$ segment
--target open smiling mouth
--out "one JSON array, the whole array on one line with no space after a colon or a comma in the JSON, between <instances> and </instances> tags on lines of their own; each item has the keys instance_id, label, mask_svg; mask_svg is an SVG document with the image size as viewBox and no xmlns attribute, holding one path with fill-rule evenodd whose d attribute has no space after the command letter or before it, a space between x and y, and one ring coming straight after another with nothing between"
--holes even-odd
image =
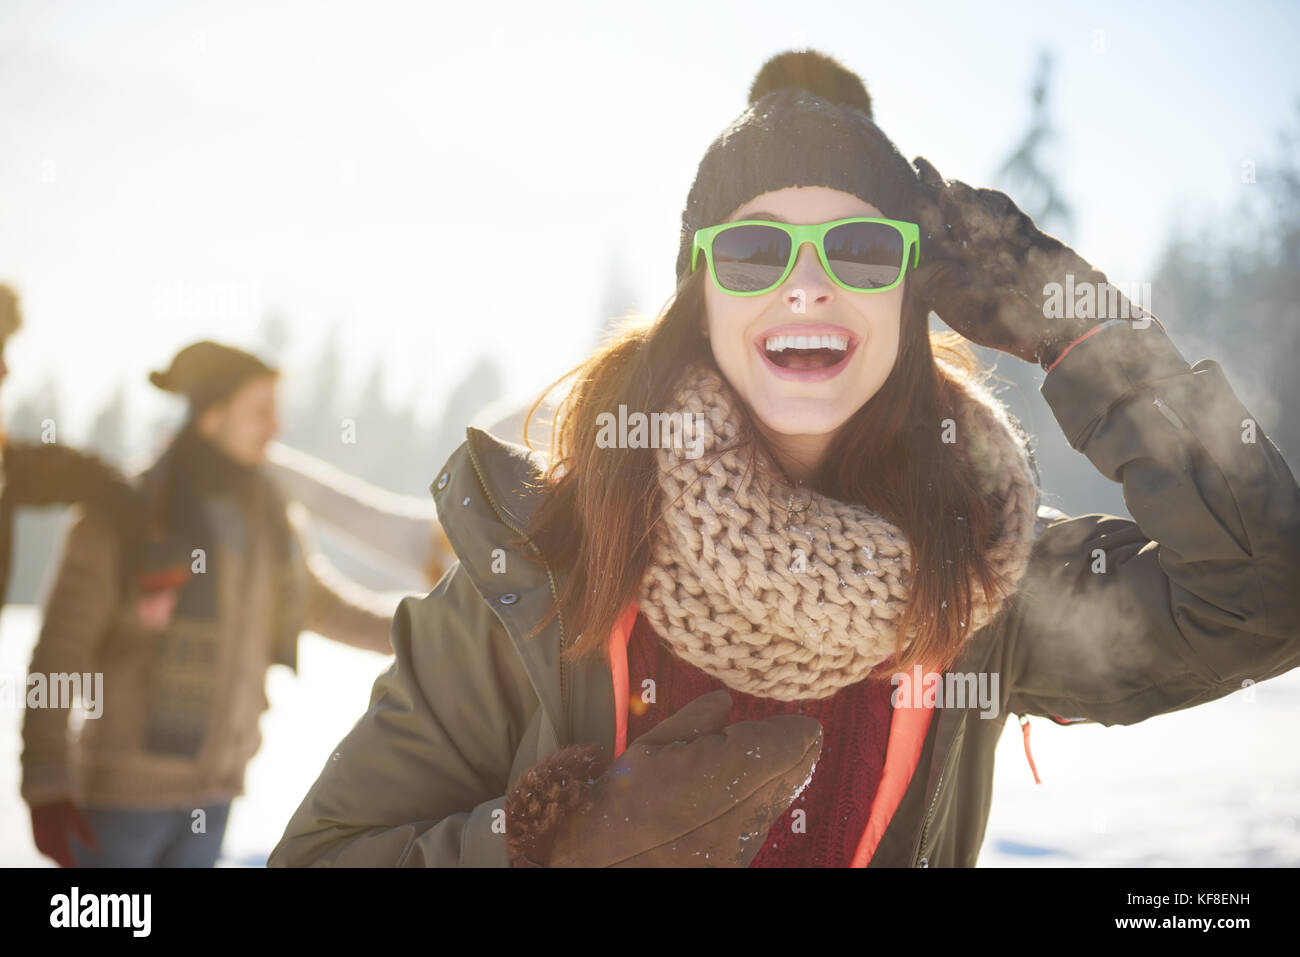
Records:
<instances>
[{"instance_id":1,"label":"open smiling mouth","mask_svg":"<svg viewBox=\"0 0 1300 957\"><path fill-rule=\"evenodd\" d=\"M849 341L846 336L776 336L766 340L765 349L767 356L774 364L787 369L824 369L837 364L847 356Z\"/></svg>"},{"instance_id":2,"label":"open smiling mouth","mask_svg":"<svg viewBox=\"0 0 1300 957\"><path fill-rule=\"evenodd\" d=\"M782 378L805 380L819 380L834 377L846 366L858 344L856 338L843 334L797 335L780 334L763 337L755 344L770 371Z\"/></svg>"}]
</instances>

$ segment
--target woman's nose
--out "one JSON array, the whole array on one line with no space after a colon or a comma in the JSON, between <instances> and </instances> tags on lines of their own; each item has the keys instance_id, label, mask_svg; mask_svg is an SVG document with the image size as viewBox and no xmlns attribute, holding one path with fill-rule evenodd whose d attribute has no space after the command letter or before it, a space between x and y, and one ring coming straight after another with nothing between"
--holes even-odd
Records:
<instances>
[{"instance_id":1,"label":"woman's nose","mask_svg":"<svg viewBox=\"0 0 1300 957\"><path fill-rule=\"evenodd\" d=\"M800 312L802 304L827 301L834 293L835 285L822 266L816 248L811 242L806 242L800 249L795 264L786 283L785 296L793 309Z\"/></svg>"}]
</instances>

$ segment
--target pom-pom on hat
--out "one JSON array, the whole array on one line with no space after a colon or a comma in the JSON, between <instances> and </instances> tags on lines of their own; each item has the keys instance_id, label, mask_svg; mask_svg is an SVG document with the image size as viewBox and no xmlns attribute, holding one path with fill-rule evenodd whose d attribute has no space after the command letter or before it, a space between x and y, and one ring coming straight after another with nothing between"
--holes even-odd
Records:
<instances>
[{"instance_id":1,"label":"pom-pom on hat","mask_svg":"<svg viewBox=\"0 0 1300 957\"><path fill-rule=\"evenodd\" d=\"M909 219L920 185L912 166L872 119L872 101L861 79L830 56L810 50L779 53L764 63L750 86L747 108L715 138L703 157L683 211L677 270L678 283L689 274L694 231L724 221L735 209L764 192L795 186L825 186L848 192L878 207L887 218Z\"/></svg>"},{"instance_id":2,"label":"pom-pom on hat","mask_svg":"<svg viewBox=\"0 0 1300 957\"><path fill-rule=\"evenodd\" d=\"M190 400L192 413L197 413L211 404L227 399L248 379L257 375L277 375L278 371L250 353L240 349L207 340L185 347L175 356L167 370L150 372L150 383L163 390L181 395Z\"/></svg>"}]
</instances>

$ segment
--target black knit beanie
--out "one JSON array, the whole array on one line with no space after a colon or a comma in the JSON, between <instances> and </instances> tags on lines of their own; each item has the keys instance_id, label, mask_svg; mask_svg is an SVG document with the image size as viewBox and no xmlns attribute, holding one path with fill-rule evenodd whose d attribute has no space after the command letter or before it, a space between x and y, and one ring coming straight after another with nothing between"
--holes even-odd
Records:
<instances>
[{"instance_id":1,"label":"black knit beanie","mask_svg":"<svg viewBox=\"0 0 1300 957\"><path fill-rule=\"evenodd\" d=\"M756 75L748 95L749 106L713 141L702 159L683 211L677 270L678 283L689 274L694 231L724 221L737 207L768 191L795 186L826 186L853 194L879 208L886 217L910 220L920 186L914 169L872 119L872 102L861 79L828 55L809 50L784 52L769 59Z\"/></svg>"},{"instance_id":2,"label":"black knit beanie","mask_svg":"<svg viewBox=\"0 0 1300 957\"><path fill-rule=\"evenodd\" d=\"M175 356L169 368L164 372L152 371L149 376L150 382L162 390L182 395L190 401L191 413L195 415L211 404L227 399L250 377L267 374L274 375L279 372L250 353L237 348L205 340L186 347Z\"/></svg>"}]
</instances>

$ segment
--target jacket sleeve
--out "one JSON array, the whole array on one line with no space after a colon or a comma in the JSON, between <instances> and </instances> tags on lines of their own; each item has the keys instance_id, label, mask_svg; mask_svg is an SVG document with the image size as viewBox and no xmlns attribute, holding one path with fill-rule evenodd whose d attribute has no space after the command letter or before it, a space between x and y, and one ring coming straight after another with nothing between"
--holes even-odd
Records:
<instances>
[{"instance_id":1,"label":"jacket sleeve","mask_svg":"<svg viewBox=\"0 0 1300 957\"><path fill-rule=\"evenodd\" d=\"M97 653L111 626L119 599L117 548L107 517L79 506L73 509L53 583L46 599L43 622L28 670L30 676L98 672ZM68 708L29 707L24 710L21 796L30 806L76 798L76 783L72 780L68 750Z\"/></svg>"},{"instance_id":2,"label":"jacket sleeve","mask_svg":"<svg viewBox=\"0 0 1300 957\"><path fill-rule=\"evenodd\" d=\"M343 575L316 548L312 540L306 509L296 501L288 506L287 513L293 533L305 558L307 594L307 603L303 627L332 640L387 655L392 652L389 636L396 599L392 597L365 587Z\"/></svg>"},{"instance_id":3,"label":"jacket sleeve","mask_svg":"<svg viewBox=\"0 0 1300 957\"><path fill-rule=\"evenodd\" d=\"M5 450L6 482L17 505L40 506L80 501L97 496L110 485L127 483L118 471L95 456L58 443L14 443Z\"/></svg>"},{"instance_id":4,"label":"jacket sleeve","mask_svg":"<svg viewBox=\"0 0 1300 957\"><path fill-rule=\"evenodd\" d=\"M440 559L444 570L450 563L436 547L439 539L436 509L428 498L397 494L374 486L323 461L279 442L269 444L266 468L285 493L303 505L315 518L328 524L365 550L375 560L395 565L405 573L423 576L431 561ZM428 581L430 585L441 577L441 573Z\"/></svg>"},{"instance_id":5,"label":"jacket sleeve","mask_svg":"<svg viewBox=\"0 0 1300 957\"><path fill-rule=\"evenodd\" d=\"M41 507L59 504L85 503L112 518L118 531L143 523L145 516L144 506L136 490L118 469L96 455L58 443L15 442L7 446L3 454L4 485L10 500L17 506Z\"/></svg>"},{"instance_id":6,"label":"jacket sleeve","mask_svg":"<svg viewBox=\"0 0 1300 957\"><path fill-rule=\"evenodd\" d=\"M368 709L334 750L267 860L269 866L509 866L504 833L504 801L511 765L528 720L540 705L507 633L457 562L427 596L403 598L393 619L392 642L396 659L374 684Z\"/></svg>"},{"instance_id":7,"label":"jacket sleeve","mask_svg":"<svg viewBox=\"0 0 1300 957\"><path fill-rule=\"evenodd\" d=\"M387 655L393 653L389 638L393 615L386 599L345 577L320 554L307 556L308 586L308 605L303 627L325 637L346 644Z\"/></svg>"},{"instance_id":8,"label":"jacket sleeve","mask_svg":"<svg viewBox=\"0 0 1300 957\"><path fill-rule=\"evenodd\" d=\"M1073 348L1040 387L1068 441L1108 478L1122 483L1124 500L1134 520L1093 513L1052 523L1037 539L1024 580L1001 618L1003 675L1010 711L1122 724L1201 704L1300 665L1300 489L1281 455L1231 389L1218 363L1206 359L1189 366L1161 327L1120 324L1106 328Z\"/></svg>"}]
</instances>

